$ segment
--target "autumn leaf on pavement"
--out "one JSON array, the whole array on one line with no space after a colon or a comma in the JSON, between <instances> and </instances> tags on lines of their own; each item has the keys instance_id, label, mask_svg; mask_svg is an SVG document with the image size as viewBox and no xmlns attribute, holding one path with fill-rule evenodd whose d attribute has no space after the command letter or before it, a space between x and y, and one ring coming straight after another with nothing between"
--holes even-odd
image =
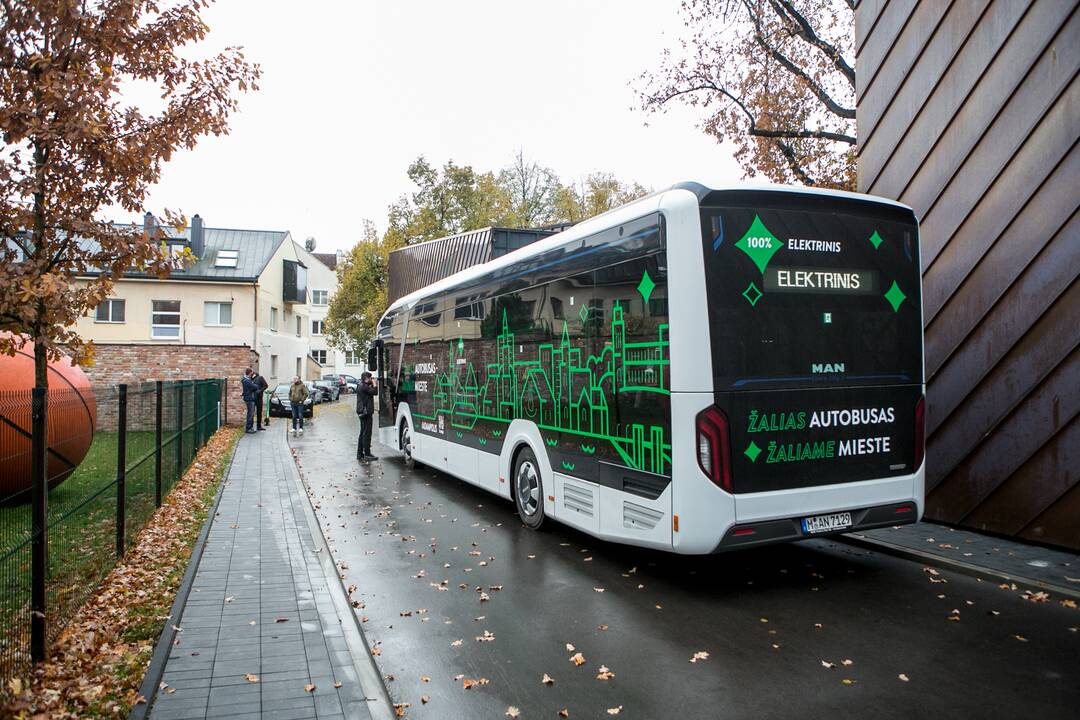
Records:
<instances>
[{"instance_id":1,"label":"autumn leaf on pavement","mask_svg":"<svg viewBox=\"0 0 1080 720\"><path fill-rule=\"evenodd\" d=\"M420 699L422 704L426 704L430 701L430 697L426 695L422 695Z\"/></svg>"},{"instance_id":2,"label":"autumn leaf on pavement","mask_svg":"<svg viewBox=\"0 0 1080 720\"><path fill-rule=\"evenodd\" d=\"M832 669L836 667L836 664L832 662L824 660L822 660L821 663L822 666L828 669Z\"/></svg>"},{"instance_id":3,"label":"autumn leaf on pavement","mask_svg":"<svg viewBox=\"0 0 1080 720\"><path fill-rule=\"evenodd\" d=\"M698 661L707 659L709 657L709 653L706 651L696 651L688 662L693 663L697 663Z\"/></svg>"},{"instance_id":4,"label":"autumn leaf on pavement","mask_svg":"<svg viewBox=\"0 0 1080 720\"><path fill-rule=\"evenodd\" d=\"M312 684L305 684L304 687L305 691L310 693L315 691L314 690L316 689L316 685Z\"/></svg>"},{"instance_id":5,"label":"autumn leaf on pavement","mask_svg":"<svg viewBox=\"0 0 1080 720\"><path fill-rule=\"evenodd\" d=\"M509 706L505 712L505 716L511 718L520 718L520 711L517 707L513 706Z\"/></svg>"},{"instance_id":6,"label":"autumn leaf on pavement","mask_svg":"<svg viewBox=\"0 0 1080 720\"><path fill-rule=\"evenodd\" d=\"M580 666L586 663L586 659L581 652L577 652L572 656L568 659L572 662L577 666Z\"/></svg>"},{"instance_id":7,"label":"autumn leaf on pavement","mask_svg":"<svg viewBox=\"0 0 1080 720\"><path fill-rule=\"evenodd\" d=\"M462 682L463 682L463 689L468 690L475 686L479 685L481 686L489 684L490 681L486 678L480 677L482 678L476 679L464 678Z\"/></svg>"},{"instance_id":8,"label":"autumn leaf on pavement","mask_svg":"<svg viewBox=\"0 0 1080 720\"><path fill-rule=\"evenodd\" d=\"M334 683L334 687L335 689L339 689L343 686L341 681L335 681Z\"/></svg>"},{"instance_id":9,"label":"autumn leaf on pavement","mask_svg":"<svg viewBox=\"0 0 1080 720\"><path fill-rule=\"evenodd\" d=\"M623 707L622 705L612 708L608 708L606 712L610 715L618 715L621 711Z\"/></svg>"},{"instance_id":10,"label":"autumn leaf on pavement","mask_svg":"<svg viewBox=\"0 0 1080 720\"><path fill-rule=\"evenodd\" d=\"M575 650L575 646L569 643L566 643L566 650L569 652L574 652Z\"/></svg>"},{"instance_id":11,"label":"autumn leaf on pavement","mask_svg":"<svg viewBox=\"0 0 1080 720\"><path fill-rule=\"evenodd\" d=\"M1021 635L1016 634L1012 636L1017 640L1021 642L1029 642L1029 640L1025 637Z\"/></svg>"},{"instance_id":12,"label":"autumn leaf on pavement","mask_svg":"<svg viewBox=\"0 0 1080 720\"><path fill-rule=\"evenodd\" d=\"M607 624L600 624L602 625L598 625L598 630L603 631L607 631L609 627Z\"/></svg>"},{"instance_id":13,"label":"autumn leaf on pavement","mask_svg":"<svg viewBox=\"0 0 1080 720\"><path fill-rule=\"evenodd\" d=\"M483 635L474 637L477 642L490 642L495 640L495 635L488 630L484 630Z\"/></svg>"},{"instance_id":14,"label":"autumn leaf on pavement","mask_svg":"<svg viewBox=\"0 0 1080 720\"><path fill-rule=\"evenodd\" d=\"M420 679L421 681L427 683L431 680L430 676L422 675L421 674Z\"/></svg>"},{"instance_id":15,"label":"autumn leaf on pavement","mask_svg":"<svg viewBox=\"0 0 1080 720\"><path fill-rule=\"evenodd\" d=\"M463 639L459 639L452 642L451 645L453 647L461 646L463 643Z\"/></svg>"},{"instance_id":16,"label":"autumn leaf on pavement","mask_svg":"<svg viewBox=\"0 0 1080 720\"><path fill-rule=\"evenodd\" d=\"M597 674L596 679L605 681L611 679L615 677L614 673L610 671L610 669L603 665L601 665Z\"/></svg>"},{"instance_id":17,"label":"autumn leaf on pavement","mask_svg":"<svg viewBox=\"0 0 1080 720\"><path fill-rule=\"evenodd\" d=\"M542 679L542 683L546 685L551 685L554 683L554 679L544 672Z\"/></svg>"},{"instance_id":18,"label":"autumn leaf on pavement","mask_svg":"<svg viewBox=\"0 0 1080 720\"><path fill-rule=\"evenodd\" d=\"M903 682L909 682L909 678L906 674L902 673L900 673L897 678Z\"/></svg>"},{"instance_id":19,"label":"autumn leaf on pavement","mask_svg":"<svg viewBox=\"0 0 1080 720\"><path fill-rule=\"evenodd\" d=\"M558 711L558 716L562 718L569 718L569 713L567 708L563 708Z\"/></svg>"},{"instance_id":20,"label":"autumn leaf on pavement","mask_svg":"<svg viewBox=\"0 0 1080 720\"><path fill-rule=\"evenodd\" d=\"M245 680L251 683L259 683L259 677L252 673L246 673L244 676Z\"/></svg>"},{"instance_id":21,"label":"autumn leaf on pavement","mask_svg":"<svg viewBox=\"0 0 1080 720\"><path fill-rule=\"evenodd\" d=\"M396 717L404 717L406 709L412 705L409 703L397 703L393 705Z\"/></svg>"},{"instance_id":22,"label":"autumn leaf on pavement","mask_svg":"<svg viewBox=\"0 0 1080 720\"><path fill-rule=\"evenodd\" d=\"M853 661L849 659L845 659L841 661L841 664L846 667L849 666L853 665Z\"/></svg>"}]
</instances>

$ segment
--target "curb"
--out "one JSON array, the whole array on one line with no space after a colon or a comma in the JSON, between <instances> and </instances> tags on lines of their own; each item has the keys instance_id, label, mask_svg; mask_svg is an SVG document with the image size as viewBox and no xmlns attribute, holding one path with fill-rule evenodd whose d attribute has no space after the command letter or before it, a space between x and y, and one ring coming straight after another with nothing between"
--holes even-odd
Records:
<instances>
[{"instance_id":1,"label":"curb","mask_svg":"<svg viewBox=\"0 0 1080 720\"><path fill-rule=\"evenodd\" d=\"M146 698L146 702L134 705L128 715L128 720L145 720L153 705L176 633L174 627L181 616L198 569L211 526L215 518L221 496L235 457L239 442L235 442L226 467L212 504L194 546L184 575L170 610L169 616L155 644L154 651L137 694Z\"/></svg>"},{"instance_id":2,"label":"curb","mask_svg":"<svg viewBox=\"0 0 1080 720\"><path fill-rule=\"evenodd\" d=\"M346 641L350 646L350 653L372 720L393 720L396 714L382 675L370 651L367 639L357 615L349 604L346 589L316 515L308 489L298 466L287 436L285 446L294 481L303 497L304 515L319 557L319 563L329 588L337 588L338 592L331 592L336 609L344 627L350 617L359 641L359 647L350 642L349 633L346 631Z\"/></svg>"},{"instance_id":3,"label":"curb","mask_svg":"<svg viewBox=\"0 0 1080 720\"><path fill-rule=\"evenodd\" d=\"M917 550L885 541L874 539L855 533L832 536L833 540L865 549L920 563L945 567L956 572L980 579L988 577L1025 587L1054 593L1080 601L1080 589L1068 587L1032 578L1021 576L959 560Z\"/></svg>"}]
</instances>

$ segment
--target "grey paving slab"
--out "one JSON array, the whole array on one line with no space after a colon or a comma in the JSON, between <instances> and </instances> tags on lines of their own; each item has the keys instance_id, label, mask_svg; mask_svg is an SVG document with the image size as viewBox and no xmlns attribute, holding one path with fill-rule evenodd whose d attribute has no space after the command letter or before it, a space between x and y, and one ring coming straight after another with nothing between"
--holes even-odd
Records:
<instances>
[{"instance_id":1,"label":"grey paving slab","mask_svg":"<svg viewBox=\"0 0 1080 720\"><path fill-rule=\"evenodd\" d=\"M364 696L343 635L342 621L336 613L333 594L341 590L330 586L316 549L323 547L321 538L312 538L306 498L301 495L285 435L283 422L269 431L242 437L225 484L193 584L178 625L183 629L166 662L163 679L175 692L156 694L149 715L154 720L203 720L207 718L285 718L292 720L321 717L371 718L367 705L348 702ZM333 687L336 678L344 684L340 690ZM249 682L248 673L258 676L258 682ZM317 685L313 693L304 688L307 684Z\"/></svg>"}]
</instances>

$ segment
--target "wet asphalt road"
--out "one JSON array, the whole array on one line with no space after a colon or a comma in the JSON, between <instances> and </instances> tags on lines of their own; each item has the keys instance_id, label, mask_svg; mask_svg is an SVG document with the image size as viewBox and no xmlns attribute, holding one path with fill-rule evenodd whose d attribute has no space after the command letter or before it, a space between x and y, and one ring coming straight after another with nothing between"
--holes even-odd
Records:
<instances>
[{"instance_id":1,"label":"wet asphalt road","mask_svg":"<svg viewBox=\"0 0 1080 720\"><path fill-rule=\"evenodd\" d=\"M1080 704L1080 610L1063 606L1056 597L1042 603L1023 599L1020 591L943 570L936 579L920 565L824 539L710 557L684 557L602 542L555 523L538 532L527 531L517 520L513 504L422 465L410 472L393 452L375 446L382 460L362 466L354 460L357 423L349 396L324 407L304 438L290 439L328 541L351 593L390 693L411 718L503 718L509 706L519 708L522 718L557 718L564 707L572 718L606 718L618 707L618 718L833 718L992 717L1076 718ZM587 661L579 667L569 660L578 651ZM488 681L464 690L465 679ZM615 675L598 680L602 665ZM697 652L709 653L707 659L689 662Z\"/></svg>"}]
</instances>

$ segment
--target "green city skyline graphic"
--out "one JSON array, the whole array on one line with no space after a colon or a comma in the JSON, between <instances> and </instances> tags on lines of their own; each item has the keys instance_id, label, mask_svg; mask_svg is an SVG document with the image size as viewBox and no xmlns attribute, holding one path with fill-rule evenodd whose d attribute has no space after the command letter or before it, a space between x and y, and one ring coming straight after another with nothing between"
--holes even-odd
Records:
<instances>
[{"instance_id":1,"label":"green city skyline graphic","mask_svg":"<svg viewBox=\"0 0 1080 720\"><path fill-rule=\"evenodd\" d=\"M475 366L465 355L466 347L462 338L448 343L446 371L436 372L432 394L434 409L430 416L413 411L414 418L435 421L442 414L456 431L475 431L478 422L485 421L508 424L518 418L534 421L541 430L572 436L576 449L587 455L596 454L598 442L607 442L627 467L667 475L671 462L670 423L612 423L612 399L621 393L646 392L662 395L669 402L668 323L657 325L655 339L643 342L626 342L626 328L621 303L615 302L611 316L611 338L597 356L571 344L568 326L564 319L560 342L538 344L534 358L518 357L504 307L501 332L497 337L497 361L485 365L483 382L478 378ZM638 288L644 298L652 293L651 279ZM666 420L671 412L668 404L658 415ZM563 469L572 470L575 463L562 462ZM588 312L582 315L583 326L590 322ZM554 447L557 443L545 437L546 444ZM500 437L502 431L492 431L493 437Z\"/></svg>"}]
</instances>

